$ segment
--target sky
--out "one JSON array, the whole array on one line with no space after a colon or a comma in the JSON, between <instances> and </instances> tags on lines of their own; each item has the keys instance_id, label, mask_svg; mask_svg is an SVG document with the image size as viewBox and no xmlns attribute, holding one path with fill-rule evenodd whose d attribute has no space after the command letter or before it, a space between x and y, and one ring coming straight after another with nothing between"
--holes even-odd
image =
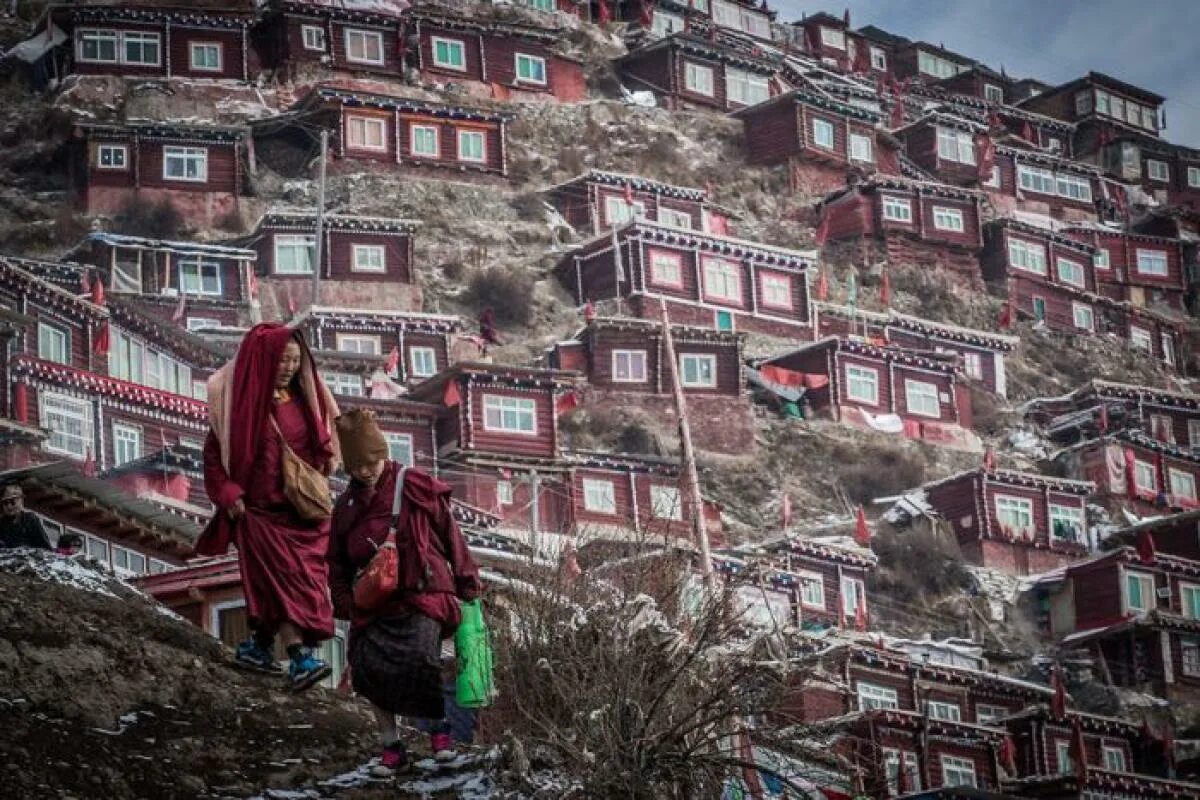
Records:
<instances>
[{"instance_id":1,"label":"sky","mask_svg":"<svg viewBox=\"0 0 1200 800\"><path fill-rule=\"evenodd\" d=\"M1200 0L832 0L827 4L810 0L769 0L769 6L779 12L779 21L791 21L822 10L839 16L849 7L853 29L870 24L913 40L929 41L998 69L1002 66L1011 77L1034 77L1056 86L1095 70L1166 97L1167 128L1161 135L1171 142L1200 148L1200 66L1193 43L1200 28Z\"/></svg>"}]
</instances>

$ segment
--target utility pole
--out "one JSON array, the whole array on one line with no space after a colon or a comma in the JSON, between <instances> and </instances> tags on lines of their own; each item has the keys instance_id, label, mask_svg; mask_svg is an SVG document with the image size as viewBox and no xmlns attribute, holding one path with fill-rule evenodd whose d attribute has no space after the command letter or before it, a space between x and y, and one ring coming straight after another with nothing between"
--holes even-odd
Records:
<instances>
[{"instance_id":1,"label":"utility pole","mask_svg":"<svg viewBox=\"0 0 1200 800\"><path fill-rule=\"evenodd\" d=\"M322 130L320 136L320 152L318 198L314 250L314 260L312 282L312 296L311 305L314 309L318 304L321 266L323 259L324 218L325 210L326 171L327 163L329 134L327 130Z\"/></svg>"},{"instance_id":2,"label":"utility pole","mask_svg":"<svg viewBox=\"0 0 1200 800\"><path fill-rule=\"evenodd\" d=\"M686 406L672 334L668 312L665 301L660 299L664 359L668 365L678 422L684 472L691 499L693 533L702 558L701 571L707 588L711 591L716 589L716 579L713 568L709 541L704 519L703 504Z\"/></svg>"},{"instance_id":3,"label":"utility pole","mask_svg":"<svg viewBox=\"0 0 1200 800\"><path fill-rule=\"evenodd\" d=\"M529 508L530 544L535 554L538 550L540 527L540 510L539 506L540 496L540 474L535 470L531 470L529 474L530 500Z\"/></svg>"}]
</instances>

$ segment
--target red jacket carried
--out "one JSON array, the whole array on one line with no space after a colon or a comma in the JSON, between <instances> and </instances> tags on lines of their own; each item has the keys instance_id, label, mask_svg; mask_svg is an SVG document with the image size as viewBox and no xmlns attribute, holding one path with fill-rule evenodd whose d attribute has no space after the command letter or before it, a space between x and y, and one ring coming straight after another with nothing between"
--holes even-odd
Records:
<instances>
[{"instance_id":1,"label":"red jacket carried","mask_svg":"<svg viewBox=\"0 0 1200 800\"><path fill-rule=\"evenodd\" d=\"M471 600L477 597L481 587L478 570L450 509L451 486L424 472L410 468L405 473L402 508L397 529L397 548L399 556L399 590L395 598L372 612L360 612L353 607L353 581L385 540L390 523L395 483L401 465L389 460L373 490L352 483L335 504L328 555L330 588L336 617L352 620L352 628L360 627L372 618L416 610L442 623L444 637L452 634L462 618L458 600Z\"/></svg>"}]
</instances>

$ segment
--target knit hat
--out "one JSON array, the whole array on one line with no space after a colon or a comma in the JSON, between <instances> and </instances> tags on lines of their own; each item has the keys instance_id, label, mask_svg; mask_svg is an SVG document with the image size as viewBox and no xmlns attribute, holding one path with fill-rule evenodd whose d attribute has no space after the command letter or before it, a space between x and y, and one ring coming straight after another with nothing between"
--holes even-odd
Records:
<instances>
[{"instance_id":1,"label":"knit hat","mask_svg":"<svg viewBox=\"0 0 1200 800\"><path fill-rule=\"evenodd\" d=\"M335 421L336 431L341 444L342 461L347 472L352 473L360 467L372 464L389 456L388 444L377 424L373 410L354 408L338 416Z\"/></svg>"}]
</instances>

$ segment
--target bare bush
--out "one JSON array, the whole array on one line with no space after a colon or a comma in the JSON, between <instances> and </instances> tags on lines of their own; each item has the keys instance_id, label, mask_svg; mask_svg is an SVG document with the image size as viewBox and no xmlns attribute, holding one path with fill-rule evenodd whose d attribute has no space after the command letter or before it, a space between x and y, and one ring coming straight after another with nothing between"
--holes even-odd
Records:
<instances>
[{"instance_id":1,"label":"bare bush","mask_svg":"<svg viewBox=\"0 0 1200 800\"><path fill-rule=\"evenodd\" d=\"M495 321L500 326L520 326L529 324L533 311L533 281L531 277L515 270L494 265L472 275L463 296L464 301L479 310L490 308L494 309Z\"/></svg>"},{"instance_id":2,"label":"bare bush","mask_svg":"<svg viewBox=\"0 0 1200 800\"><path fill-rule=\"evenodd\" d=\"M921 598L933 598L970 587L971 577L964 567L959 553L950 543L929 530L909 530L901 532L883 530L872 539L872 549L879 558L880 568L875 577L871 590L883 593L897 603L908 603Z\"/></svg>"},{"instance_id":3,"label":"bare bush","mask_svg":"<svg viewBox=\"0 0 1200 800\"><path fill-rule=\"evenodd\" d=\"M866 505L878 497L890 495L923 483L925 474L925 461L919 452L890 444L876 447L853 447L838 445L832 454L832 461L836 466L838 478L850 499L859 505Z\"/></svg>"},{"instance_id":4,"label":"bare bush","mask_svg":"<svg viewBox=\"0 0 1200 800\"><path fill-rule=\"evenodd\" d=\"M184 219L175 206L166 200L156 203L146 203L132 198L121 209L114 218L113 223L117 233L156 239L175 239L179 237L184 227Z\"/></svg>"}]
</instances>

